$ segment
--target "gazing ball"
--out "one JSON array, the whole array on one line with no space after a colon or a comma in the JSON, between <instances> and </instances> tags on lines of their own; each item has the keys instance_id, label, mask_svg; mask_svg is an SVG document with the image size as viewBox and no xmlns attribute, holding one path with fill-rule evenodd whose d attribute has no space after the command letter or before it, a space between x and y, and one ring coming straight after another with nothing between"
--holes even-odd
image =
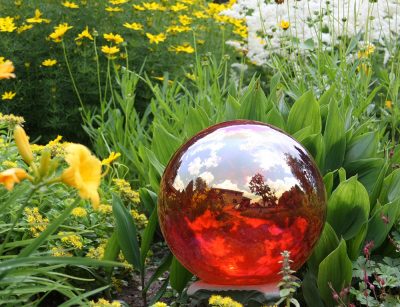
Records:
<instances>
[{"instance_id":1,"label":"gazing ball","mask_svg":"<svg viewBox=\"0 0 400 307\"><path fill-rule=\"evenodd\" d=\"M250 285L270 283L280 280L282 251L290 251L291 269L298 270L309 257L321 233L326 217L326 195L322 178L312 158L305 148L294 139L275 127L255 121L236 120L215 125L200 132L178 149L167 166L162 178L159 196L158 211L161 229L166 241L176 258L190 271L206 283L224 285Z\"/></svg>"}]
</instances>

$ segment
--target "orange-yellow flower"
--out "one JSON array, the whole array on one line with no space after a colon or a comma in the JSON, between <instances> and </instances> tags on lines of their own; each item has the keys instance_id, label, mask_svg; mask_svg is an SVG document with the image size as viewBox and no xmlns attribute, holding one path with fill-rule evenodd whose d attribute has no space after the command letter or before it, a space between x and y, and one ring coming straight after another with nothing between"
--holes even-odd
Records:
<instances>
[{"instance_id":1,"label":"orange-yellow flower","mask_svg":"<svg viewBox=\"0 0 400 307\"><path fill-rule=\"evenodd\" d=\"M101 51L107 55L107 56L111 56L119 52L121 50L118 47L114 46L102 46Z\"/></svg>"},{"instance_id":2,"label":"orange-yellow flower","mask_svg":"<svg viewBox=\"0 0 400 307\"><path fill-rule=\"evenodd\" d=\"M19 152L24 161L29 165L33 162L33 156L31 148L29 143L29 139L25 131L20 125L16 125L14 129L14 139L17 146Z\"/></svg>"},{"instance_id":3,"label":"orange-yellow flower","mask_svg":"<svg viewBox=\"0 0 400 307\"><path fill-rule=\"evenodd\" d=\"M108 33L104 34L103 35L103 36L106 40L110 42L114 42L116 44L121 44L124 40L121 35L117 34L110 33L106 34Z\"/></svg>"},{"instance_id":4,"label":"orange-yellow flower","mask_svg":"<svg viewBox=\"0 0 400 307\"><path fill-rule=\"evenodd\" d=\"M160 33L156 35L154 35L150 33L146 33L147 38L148 38L150 43L153 44L151 43L159 44L161 42L165 41L166 37L167 36L163 33Z\"/></svg>"},{"instance_id":5,"label":"orange-yellow flower","mask_svg":"<svg viewBox=\"0 0 400 307\"><path fill-rule=\"evenodd\" d=\"M99 205L100 197L99 198L98 188L100 184L101 176L101 162L96 157L92 155L88 148L80 144L70 144L65 148L66 152L65 159L69 166L62 174L61 177L62 182L77 189L81 198L90 200L95 209Z\"/></svg>"},{"instance_id":6,"label":"orange-yellow flower","mask_svg":"<svg viewBox=\"0 0 400 307\"><path fill-rule=\"evenodd\" d=\"M15 78L15 74L13 73L15 68L12 62L8 60L4 61L6 62L0 63L0 79L4 79Z\"/></svg>"},{"instance_id":7,"label":"orange-yellow flower","mask_svg":"<svg viewBox=\"0 0 400 307\"><path fill-rule=\"evenodd\" d=\"M86 26L85 30L84 30L80 33L78 35L75 39L76 40L81 40L85 38L88 38L90 40L94 40L92 35L91 35L89 31L88 26Z\"/></svg>"},{"instance_id":8,"label":"orange-yellow flower","mask_svg":"<svg viewBox=\"0 0 400 307\"><path fill-rule=\"evenodd\" d=\"M119 153L111 152L108 158L103 159L101 162L102 165L109 165L115 160L122 155Z\"/></svg>"},{"instance_id":9,"label":"orange-yellow flower","mask_svg":"<svg viewBox=\"0 0 400 307\"><path fill-rule=\"evenodd\" d=\"M67 31L73 27L68 25L68 23L63 23L56 26L54 28L54 32L49 35L49 38L53 40L53 41L57 43L61 42L62 38Z\"/></svg>"},{"instance_id":10,"label":"orange-yellow flower","mask_svg":"<svg viewBox=\"0 0 400 307\"><path fill-rule=\"evenodd\" d=\"M286 31L290 26L290 22L288 21L282 20L279 25L282 29Z\"/></svg>"},{"instance_id":11,"label":"orange-yellow flower","mask_svg":"<svg viewBox=\"0 0 400 307\"><path fill-rule=\"evenodd\" d=\"M14 186L15 183L19 183L22 180L28 177L26 171L20 168L11 168L4 171L0 172L0 184L3 184L7 190L12 190Z\"/></svg>"}]
</instances>

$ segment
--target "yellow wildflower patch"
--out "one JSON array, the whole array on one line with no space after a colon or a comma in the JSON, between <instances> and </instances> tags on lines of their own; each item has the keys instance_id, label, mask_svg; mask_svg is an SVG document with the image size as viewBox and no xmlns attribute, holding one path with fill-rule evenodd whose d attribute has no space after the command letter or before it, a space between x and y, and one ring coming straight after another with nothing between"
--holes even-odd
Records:
<instances>
[{"instance_id":1,"label":"yellow wildflower patch","mask_svg":"<svg viewBox=\"0 0 400 307\"><path fill-rule=\"evenodd\" d=\"M16 93L17 92L10 91L6 91L8 92L4 92L2 95L2 100L11 100L15 97Z\"/></svg>"},{"instance_id":2,"label":"yellow wildflower patch","mask_svg":"<svg viewBox=\"0 0 400 307\"><path fill-rule=\"evenodd\" d=\"M49 67L56 65L54 64L57 64L57 60L53 59L48 59L44 60L41 64L44 66Z\"/></svg>"},{"instance_id":3,"label":"yellow wildflower patch","mask_svg":"<svg viewBox=\"0 0 400 307\"><path fill-rule=\"evenodd\" d=\"M0 32L12 32L17 28L14 22L14 18L9 16L2 18L0 18Z\"/></svg>"},{"instance_id":4,"label":"yellow wildflower patch","mask_svg":"<svg viewBox=\"0 0 400 307\"><path fill-rule=\"evenodd\" d=\"M160 33L156 35L154 35L150 33L146 33L146 36L149 40L150 44L154 43L157 44L166 40L166 35L164 33Z\"/></svg>"},{"instance_id":5,"label":"yellow wildflower patch","mask_svg":"<svg viewBox=\"0 0 400 307\"><path fill-rule=\"evenodd\" d=\"M74 2L66 1L61 3L63 4L62 5L65 7L73 9L78 9L79 7L79 5Z\"/></svg>"}]
</instances>

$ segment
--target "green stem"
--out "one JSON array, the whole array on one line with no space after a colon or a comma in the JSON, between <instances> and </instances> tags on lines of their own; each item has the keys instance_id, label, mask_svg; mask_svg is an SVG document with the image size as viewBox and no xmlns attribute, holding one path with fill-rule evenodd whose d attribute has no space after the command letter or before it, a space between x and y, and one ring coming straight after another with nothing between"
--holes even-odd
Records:
<instances>
[{"instance_id":1,"label":"green stem","mask_svg":"<svg viewBox=\"0 0 400 307\"><path fill-rule=\"evenodd\" d=\"M66 48L64 43L62 40L62 46L64 57L69 75L75 92L80 103L82 110L86 117L86 114L82 99L77 88L75 80L72 73L67 55L66 50Z\"/></svg>"},{"instance_id":2,"label":"green stem","mask_svg":"<svg viewBox=\"0 0 400 307\"><path fill-rule=\"evenodd\" d=\"M51 234L53 234L69 215L79 202L80 198L77 197L73 203L64 209L64 210L57 218L57 219L52 222L33 242L21 251L17 258L26 257L30 255L40 247L46 240Z\"/></svg>"},{"instance_id":3,"label":"green stem","mask_svg":"<svg viewBox=\"0 0 400 307\"><path fill-rule=\"evenodd\" d=\"M96 61L97 77L98 87L100 102L102 101L101 83L100 74L100 66L98 54L96 44L96 37L94 37L94 43L93 41L94 46L94 50Z\"/></svg>"}]
</instances>

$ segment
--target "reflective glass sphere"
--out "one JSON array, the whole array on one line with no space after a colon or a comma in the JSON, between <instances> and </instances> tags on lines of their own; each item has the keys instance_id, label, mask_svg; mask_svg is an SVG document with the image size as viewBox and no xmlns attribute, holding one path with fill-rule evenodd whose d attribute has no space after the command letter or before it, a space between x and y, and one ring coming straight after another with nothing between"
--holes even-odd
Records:
<instances>
[{"instance_id":1,"label":"reflective glass sphere","mask_svg":"<svg viewBox=\"0 0 400 307\"><path fill-rule=\"evenodd\" d=\"M186 268L205 282L213 284L230 285L248 285L274 282L280 279L281 253L285 250L289 251L293 269L298 270L308 258L321 233L326 218L326 199L324 185L320 174L310 155L297 141L278 129L263 123L252 121L237 120L223 123L207 128L190 139L177 151L168 164L162 177L158 208L160 226L167 243L176 257Z\"/></svg>"}]
</instances>

